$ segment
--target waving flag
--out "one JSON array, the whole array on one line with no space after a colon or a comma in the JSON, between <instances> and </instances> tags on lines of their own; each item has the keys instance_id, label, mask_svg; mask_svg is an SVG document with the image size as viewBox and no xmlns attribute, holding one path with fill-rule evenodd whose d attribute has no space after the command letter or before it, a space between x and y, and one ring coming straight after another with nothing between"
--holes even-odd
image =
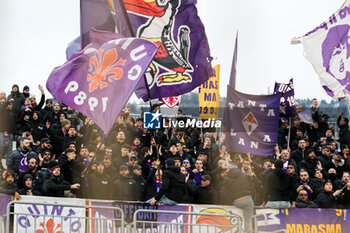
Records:
<instances>
[{"instance_id":1,"label":"waving flag","mask_svg":"<svg viewBox=\"0 0 350 233\"><path fill-rule=\"evenodd\" d=\"M58 100L71 107L81 112L90 118L107 134L112 127L116 118L129 98L137 84L152 60L158 47L151 42L143 39L131 38L123 38L118 34L110 32L105 32L91 31L90 36L91 43L81 51L75 54L63 65L55 68L50 75L46 85L51 94Z\"/></svg>"},{"instance_id":2,"label":"waving flag","mask_svg":"<svg viewBox=\"0 0 350 233\"><path fill-rule=\"evenodd\" d=\"M236 83L237 67L236 69L237 62L238 44L238 31L237 31L236 35L234 51L232 61L230 78L229 82L229 86L234 89L236 88ZM224 126L228 125L228 119L227 117L228 111L227 107L225 107L224 112L223 118L223 122ZM227 98L226 101L225 106L229 106L228 105ZM225 129L227 129L226 127ZM227 91L228 93L228 90Z\"/></svg>"},{"instance_id":3,"label":"waving flag","mask_svg":"<svg viewBox=\"0 0 350 233\"><path fill-rule=\"evenodd\" d=\"M198 96L199 100L199 106L200 118L205 119L218 119L219 105L219 89L220 69L220 65L216 65L214 68L215 72L215 76L212 77L207 81L200 86L198 90L199 90Z\"/></svg>"},{"instance_id":4,"label":"waving flag","mask_svg":"<svg viewBox=\"0 0 350 233\"><path fill-rule=\"evenodd\" d=\"M300 122L304 122L308 124L313 124L312 114L311 109L305 109L304 111L300 112L297 114L299 118L302 121Z\"/></svg>"},{"instance_id":5,"label":"waving flag","mask_svg":"<svg viewBox=\"0 0 350 233\"><path fill-rule=\"evenodd\" d=\"M281 93L280 108L280 117L294 117L296 116L296 112L295 105L296 105L294 95L294 90L293 79L290 79L289 83L288 84L280 83L276 83L275 82L274 93Z\"/></svg>"},{"instance_id":6,"label":"waving flag","mask_svg":"<svg viewBox=\"0 0 350 233\"><path fill-rule=\"evenodd\" d=\"M243 153L249 152L258 155L274 155L274 146L277 141L277 134L279 115L280 93L272 95L266 95L262 96L256 95L250 95L238 92L228 85L227 90L228 109L227 114L227 121L225 126L227 130L225 137L225 144L228 151Z\"/></svg>"},{"instance_id":7,"label":"waving flag","mask_svg":"<svg viewBox=\"0 0 350 233\"><path fill-rule=\"evenodd\" d=\"M336 100L340 100L347 97L348 105L349 107L350 82L350 67L349 63L350 59L350 17L349 13L350 1L346 0L337 12L331 15L327 20L310 32L299 38L293 38L292 44L298 43L302 43L304 47L304 56L310 61L319 77L322 86L329 96L333 97Z\"/></svg>"},{"instance_id":8,"label":"waving flag","mask_svg":"<svg viewBox=\"0 0 350 233\"><path fill-rule=\"evenodd\" d=\"M203 83L213 75L209 47L202 22L197 14L197 10L195 6L197 0L168 0L164 1L146 0L123 0L125 8L134 33L137 37L146 39L155 43L159 48L152 63L146 72L146 80L142 80L139 84L135 92L137 96L145 101L149 99L177 96L189 92ZM116 22L125 20L124 14L115 14ZM119 33L129 33L129 30L123 30Z\"/></svg>"}]
</instances>

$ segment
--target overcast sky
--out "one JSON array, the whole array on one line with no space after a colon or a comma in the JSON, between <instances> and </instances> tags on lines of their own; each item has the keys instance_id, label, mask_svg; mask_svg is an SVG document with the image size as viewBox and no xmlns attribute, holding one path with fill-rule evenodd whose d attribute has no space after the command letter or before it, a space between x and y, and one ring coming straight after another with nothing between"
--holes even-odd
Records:
<instances>
[{"instance_id":1,"label":"overcast sky","mask_svg":"<svg viewBox=\"0 0 350 233\"><path fill-rule=\"evenodd\" d=\"M198 0L197 6L199 14L204 24L211 49L211 53L214 58L212 65L221 64L220 95L226 96L226 86L229 79L236 31L238 30L239 38L238 44L237 83L237 90L251 94L267 94L269 86L271 91L275 81L286 82L292 77L294 78L296 98L316 98L331 100L322 89L319 80L310 63L304 58L302 45L290 45L291 37L300 36L313 29L324 21L342 5L343 1L339 0L224 0L218 1ZM66 59L65 50L69 42L78 36L80 32L80 21L79 0L0 0L0 26L1 30L0 45L1 81L0 90L9 93L13 84L19 84L21 91L24 85L30 85L32 94L39 94L37 84L45 84L48 77L53 68L64 63Z\"/></svg>"}]
</instances>

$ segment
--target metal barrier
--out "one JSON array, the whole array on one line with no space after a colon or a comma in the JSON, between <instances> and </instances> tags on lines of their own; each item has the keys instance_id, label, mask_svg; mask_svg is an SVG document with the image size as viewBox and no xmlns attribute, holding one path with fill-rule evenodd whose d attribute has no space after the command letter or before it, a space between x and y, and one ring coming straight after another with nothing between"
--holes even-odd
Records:
<instances>
[{"instance_id":1,"label":"metal barrier","mask_svg":"<svg viewBox=\"0 0 350 233\"><path fill-rule=\"evenodd\" d=\"M12 201L7 205L6 220L6 233L18 233L18 226L13 226L13 219L18 218L16 219L22 218L21 224L25 226L25 230L24 231L29 233L33 232L32 229L28 230L29 226L30 227L28 219L30 217L34 218L34 226L37 226L37 218L42 218L44 223L46 222L45 219L54 219L54 225L51 225L52 232L55 232L59 230L58 228L63 229L65 224L73 224L78 221L78 223L83 220L84 224L86 233L101 233L104 231L100 231L103 225L110 229L109 233L126 232L125 225L124 217L124 213L122 209L118 207L103 206L89 205L72 205L58 204L42 203L30 202L16 201ZM17 204L41 206L58 206L61 208L65 207L74 208L79 208L84 209L84 212L88 211L88 213L81 217L75 216L59 216L50 214L24 213L14 213L14 206ZM101 216L85 217L87 216L91 216L93 209L101 209L105 211L113 211L115 217L117 215L115 211L119 212L120 218L114 217L116 218L99 217ZM63 231L66 233L77 232L82 233L79 231L70 229L69 231ZM38 231L34 228L35 232L41 232L45 233L48 231ZM46 227L41 224L40 222L40 226ZM56 226L56 230L54 227Z\"/></svg>"},{"instance_id":2,"label":"metal barrier","mask_svg":"<svg viewBox=\"0 0 350 233\"><path fill-rule=\"evenodd\" d=\"M165 233L181 232L192 233L196 232L201 233L210 233L227 232L238 233L242 232L242 227L243 221L236 215L215 214L207 213L197 213L182 211L151 210L139 209L134 212L132 225L130 227L131 233L143 232L147 232L154 233L152 232ZM178 221L159 221L160 218L158 217L158 221L146 221L137 219L137 215L142 212L152 214L161 215L164 217L161 219L166 219L166 215L174 215L178 216ZM211 224L204 224L192 223L193 217L195 216L200 217L204 216L211 220ZM229 220L230 225L213 224L218 218L225 218Z\"/></svg>"},{"instance_id":3,"label":"metal barrier","mask_svg":"<svg viewBox=\"0 0 350 233\"><path fill-rule=\"evenodd\" d=\"M2 215L4 216L0 216L0 233L5 233L4 228L5 230L5 225L6 215Z\"/></svg>"}]
</instances>

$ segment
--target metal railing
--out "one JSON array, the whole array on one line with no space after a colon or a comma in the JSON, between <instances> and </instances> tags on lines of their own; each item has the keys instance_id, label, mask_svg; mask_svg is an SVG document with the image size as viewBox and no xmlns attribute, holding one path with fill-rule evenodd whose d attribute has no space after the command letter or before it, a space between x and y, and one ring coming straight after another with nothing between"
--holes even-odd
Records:
<instances>
[{"instance_id":1,"label":"metal railing","mask_svg":"<svg viewBox=\"0 0 350 233\"><path fill-rule=\"evenodd\" d=\"M42 203L30 202L16 201L12 201L7 205L6 220L6 233L19 233L19 223L22 227L21 232L29 233L37 231L38 221L40 221L40 225L44 230L45 228L44 224L47 219L52 219L50 227L55 230L64 229L65 224L69 224L69 231L64 231L65 233L78 232L80 233L80 231L76 230L71 226L83 223L85 227L85 233L101 233L100 229L101 229L103 225L108 225L110 230L108 233L125 232L125 228L124 213L122 209L118 207L105 206L91 205L75 205ZM27 205L46 206L58 206L61 208L65 207L74 208L82 208L84 212L84 216L61 216L53 214L24 213L15 213L14 208L16 204L19 205ZM115 218L105 217L95 217L97 216L90 217L90 214L86 214L86 211L92 211L95 209L101 209L105 211L113 211ZM29 220L30 217L34 219L34 223L30 225ZM115 210L119 213L120 218L116 218ZM18 224L13 224L16 218Z\"/></svg>"},{"instance_id":2,"label":"metal railing","mask_svg":"<svg viewBox=\"0 0 350 233\"><path fill-rule=\"evenodd\" d=\"M159 232L166 233L181 232L192 233L196 232L205 233L210 233L227 232L238 233L242 232L242 225L243 223L240 217L236 215L219 214L209 213L198 213L182 211L151 210L143 209L139 209L134 212L132 225L130 227L131 233L144 232ZM161 215L163 215L163 219L167 215L175 215L179 221L151 221L138 220L137 216L140 212ZM192 221L195 216L199 217L203 216L207 217L211 219L211 224L204 224L192 223ZM213 224L217 218L228 218L230 225ZM184 221L180 219L190 219L190 221ZM168 219L174 219L173 217Z\"/></svg>"}]
</instances>

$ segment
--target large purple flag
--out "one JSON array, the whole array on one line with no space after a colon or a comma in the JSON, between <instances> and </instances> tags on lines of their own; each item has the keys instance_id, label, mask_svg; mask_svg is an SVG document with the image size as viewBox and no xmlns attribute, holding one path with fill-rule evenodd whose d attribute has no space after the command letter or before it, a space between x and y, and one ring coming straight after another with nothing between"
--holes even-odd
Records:
<instances>
[{"instance_id":1,"label":"large purple flag","mask_svg":"<svg viewBox=\"0 0 350 233\"><path fill-rule=\"evenodd\" d=\"M118 34L110 32L101 32L92 30L90 34L91 43L81 51L73 55L68 62L54 69L49 78L46 85L51 94L58 100L71 107L81 112L90 118L107 134L112 127L117 116L133 92L135 87L149 65L157 50L157 46L151 42L143 39L131 38L122 38Z\"/></svg>"},{"instance_id":2,"label":"large purple flag","mask_svg":"<svg viewBox=\"0 0 350 233\"><path fill-rule=\"evenodd\" d=\"M80 0L81 10L81 40L83 49L90 42L89 33L92 28L105 31L116 32L123 32L123 36L128 37L135 37L132 33L131 27L129 25L125 9L122 0ZM117 14L118 16L118 22L115 21Z\"/></svg>"},{"instance_id":3,"label":"large purple flag","mask_svg":"<svg viewBox=\"0 0 350 233\"><path fill-rule=\"evenodd\" d=\"M280 83L275 82L274 93L281 93L280 108L280 117L294 117L296 116L296 112L295 105L296 105L294 95L294 88L293 79L290 79L289 83L288 84Z\"/></svg>"},{"instance_id":4,"label":"large purple flag","mask_svg":"<svg viewBox=\"0 0 350 233\"><path fill-rule=\"evenodd\" d=\"M205 33L204 27L197 13L196 5L196 0L178 0L156 1L134 0L123 0L125 7L127 11L128 19L131 24L133 32L137 37L146 39L155 43L159 48L152 63L146 72L146 79L141 81L135 91L137 96L145 101L149 99L177 96L189 92L206 81L213 75L209 47ZM125 20L123 14L116 14L116 22ZM127 29L125 33L130 33ZM124 30L119 33L124 34Z\"/></svg>"},{"instance_id":5,"label":"large purple flag","mask_svg":"<svg viewBox=\"0 0 350 233\"><path fill-rule=\"evenodd\" d=\"M250 95L239 92L233 89L228 84L227 91L227 97L228 101L227 121L225 126L227 130L225 138L225 143L228 151L243 153L249 152L258 155L274 155L274 146L277 141L277 134L279 115L279 106L281 93L279 93L272 95Z\"/></svg>"},{"instance_id":6,"label":"large purple flag","mask_svg":"<svg viewBox=\"0 0 350 233\"><path fill-rule=\"evenodd\" d=\"M237 30L236 37L234 51L233 56L231 68L230 80L229 81L229 86L234 89L236 88L236 77L237 71L236 66L237 62L238 44L238 32ZM224 109L223 122L224 126L228 125L227 124L227 120L229 120L226 118L228 113L227 114L228 109L226 108ZM226 100L225 106L228 106L227 99Z\"/></svg>"}]
</instances>

